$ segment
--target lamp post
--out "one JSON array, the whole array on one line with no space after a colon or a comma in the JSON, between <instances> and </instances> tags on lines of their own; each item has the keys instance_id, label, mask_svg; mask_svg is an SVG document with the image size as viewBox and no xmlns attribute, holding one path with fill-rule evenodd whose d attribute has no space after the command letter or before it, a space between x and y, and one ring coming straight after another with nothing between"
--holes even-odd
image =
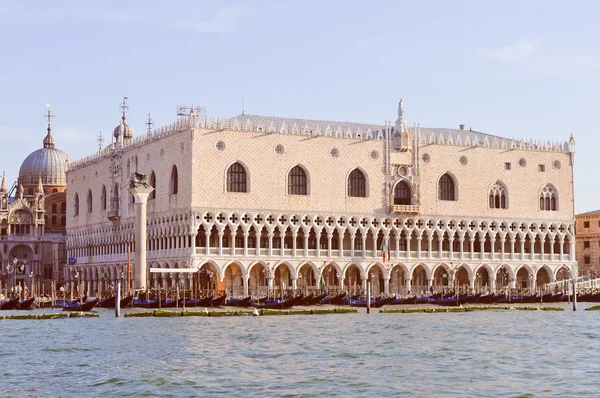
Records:
<instances>
[{"instance_id":1,"label":"lamp post","mask_svg":"<svg viewBox=\"0 0 600 398\"><path fill-rule=\"evenodd\" d=\"M31 297L35 297L34 286L34 272L32 271L29 276L30 276L31 286L30 293Z\"/></svg>"},{"instance_id":2,"label":"lamp post","mask_svg":"<svg viewBox=\"0 0 600 398\"><path fill-rule=\"evenodd\" d=\"M299 289L300 289L302 293L303 291L302 281L303 276L302 273L299 273L298 277L299 281Z\"/></svg>"}]
</instances>

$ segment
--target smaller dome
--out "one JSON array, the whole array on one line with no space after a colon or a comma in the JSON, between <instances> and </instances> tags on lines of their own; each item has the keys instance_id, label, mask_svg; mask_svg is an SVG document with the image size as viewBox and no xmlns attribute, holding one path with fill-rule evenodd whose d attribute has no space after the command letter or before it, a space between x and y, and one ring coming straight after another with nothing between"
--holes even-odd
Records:
<instances>
[{"instance_id":1,"label":"smaller dome","mask_svg":"<svg viewBox=\"0 0 600 398\"><path fill-rule=\"evenodd\" d=\"M123 120L114 130L114 131L113 135L117 140L121 134L125 140L130 139L132 139L134 135L134 131L132 127L130 126Z\"/></svg>"},{"instance_id":2,"label":"smaller dome","mask_svg":"<svg viewBox=\"0 0 600 398\"><path fill-rule=\"evenodd\" d=\"M46 137L44 138L43 143L43 148L54 148L55 144L55 141L50 132L50 129L48 129L48 133Z\"/></svg>"}]
</instances>

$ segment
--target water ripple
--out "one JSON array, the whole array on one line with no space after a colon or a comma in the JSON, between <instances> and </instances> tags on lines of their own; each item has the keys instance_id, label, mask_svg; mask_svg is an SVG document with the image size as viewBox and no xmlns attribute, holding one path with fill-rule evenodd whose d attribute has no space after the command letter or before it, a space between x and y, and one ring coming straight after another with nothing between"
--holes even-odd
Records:
<instances>
[{"instance_id":1,"label":"water ripple","mask_svg":"<svg viewBox=\"0 0 600 398\"><path fill-rule=\"evenodd\" d=\"M600 369L596 354L600 348L600 318L593 312L498 311L428 314L368 314L320 316L203 318L113 318L111 311L103 311L100 318L57 320L45 322L3 321L0 336L3 396L145 396L188 397L218 395L231 397L294 396L312 397L391 396L444 397L449 396L516 397L596 395L600 386L597 376Z\"/></svg>"}]
</instances>

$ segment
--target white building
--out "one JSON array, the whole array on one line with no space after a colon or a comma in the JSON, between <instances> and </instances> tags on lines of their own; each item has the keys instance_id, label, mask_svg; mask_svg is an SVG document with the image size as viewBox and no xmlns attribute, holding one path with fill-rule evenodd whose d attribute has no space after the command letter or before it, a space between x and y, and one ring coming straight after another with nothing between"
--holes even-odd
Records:
<instances>
[{"instance_id":1,"label":"white building","mask_svg":"<svg viewBox=\"0 0 600 398\"><path fill-rule=\"evenodd\" d=\"M574 139L564 143L509 139L463 129L407 127L401 101L396 122L378 125L243 115L221 120L197 118L193 113L173 124L133 138L133 129L123 121L114 131L115 143L105 150L73 163L68 172L67 255L83 270L89 291L102 289L118 280L118 269L127 262L128 247L134 247L133 199L126 186L133 171L147 174L155 191L148 200L148 267L207 267L215 273L214 284L232 294L258 293L268 286L317 288L322 276L329 288L358 289L371 279L375 293L400 293L424 291L428 285L440 289L451 284L484 291L505 287L530 288L555 280L561 268L570 270L576 265L574 249L573 177ZM181 277L188 286L195 276L150 275L151 286L171 287ZM66 270L65 277L70 278L73 270Z\"/></svg>"}]
</instances>

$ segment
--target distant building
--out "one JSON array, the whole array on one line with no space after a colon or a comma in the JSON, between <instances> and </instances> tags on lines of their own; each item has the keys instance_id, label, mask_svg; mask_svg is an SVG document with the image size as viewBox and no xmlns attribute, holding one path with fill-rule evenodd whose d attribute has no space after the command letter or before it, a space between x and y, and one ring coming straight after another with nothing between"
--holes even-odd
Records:
<instances>
[{"instance_id":1,"label":"distant building","mask_svg":"<svg viewBox=\"0 0 600 398\"><path fill-rule=\"evenodd\" d=\"M134 202L127 185L134 170L147 175L154 190L147 203L148 268L203 267L228 294L263 294L268 287L296 287L309 290L325 285L331 289L357 290L371 280L375 293L415 293L458 286L484 291L510 287L528 290L566 276L576 267L575 250L572 172L575 150L575 139L563 143L510 139L464 129L407 127L401 101L396 122L379 125L248 115L244 114L220 120L199 118L192 112L175 123L134 138L133 129L125 123L125 114L114 132L114 145L73 163L68 171L67 228L69 257L81 269L89 290L103 289L116 282L134 241ZM150 274L150 286L172 287L178 284L195 285L200 274ZM65 269L65 279L74 274L74 269Z\"/></svg>"},{"instance_id":2,"label":"distant building","mask_svg":"<svg viewBox=\"0 0 600 398\"><path fill-rule=\"evenodd\" d=\"M44 139L42 148L31 153L23 162L20 168L18 180L8 189L6 175L3 174L0 189L0 254L3 290L18 286L31 289L32 283L36 286L36 293L49 291L53 280L57 283L57 287L61 286L64 280L63 268L66 262L66 171L71 158L64 152L56 148L49 123L47 133Z\"/></svg>"},{"instance_id":3,"label":"distant building","mask_svg":"<svg viewBox=\"0 0 600 398\"><path fill-rule=\"evenodd\" d=\"M592 275L597 276L600 272L600 210L597 210L576 215L576 257L579 267L579 275Z\"/></svg>"}]
</instances>

